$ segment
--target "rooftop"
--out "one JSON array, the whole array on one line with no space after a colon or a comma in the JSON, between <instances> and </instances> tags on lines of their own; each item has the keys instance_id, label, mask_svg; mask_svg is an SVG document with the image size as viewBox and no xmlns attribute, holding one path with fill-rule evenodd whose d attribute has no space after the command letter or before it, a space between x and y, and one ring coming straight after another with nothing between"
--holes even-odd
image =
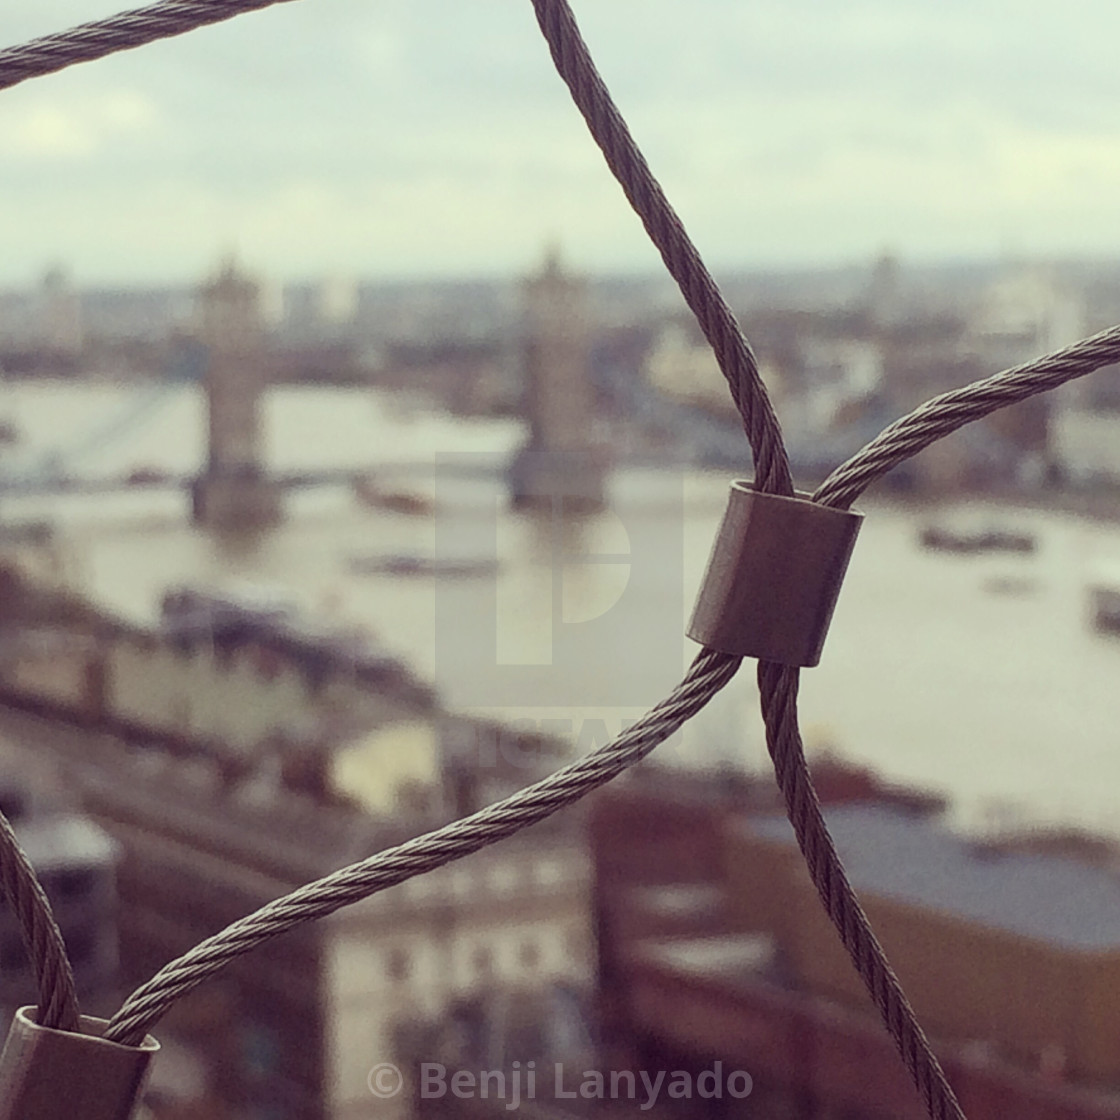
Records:
<instances>
[{"instance_id":1,"label":"rooftop","mask_svg":"<svg viewBox=\"0 0 1120 1120\"><path fill-rule=\"evenodd\" d=\"M1059 856L983 846L920 817L875 805L853 805L826 810L826 820L856 891L893 898L1033 939L1079 950L1120 949L1120 875L1106 868ZM783 818L752 819L744 826L758 836L795 843L790 824Z\"/></svg>"}]
</instances>

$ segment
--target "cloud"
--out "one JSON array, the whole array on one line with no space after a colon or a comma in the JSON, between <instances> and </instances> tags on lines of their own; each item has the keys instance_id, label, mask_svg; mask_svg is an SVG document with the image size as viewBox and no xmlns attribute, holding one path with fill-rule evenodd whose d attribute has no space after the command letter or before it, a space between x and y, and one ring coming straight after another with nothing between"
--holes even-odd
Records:
<instances>
[{"instance_id":1,"label":"cloud","mask_svg":"<svg viewBox=\"0 0 1120 1120\"><path fill-rule=\"evenodd\" d=\"M282 277L317 271L316 260L358 274L513 269L536 255L541 240L556 235L586 267L651 267L657 262L553 70L527 0L301 0L29 83L0 96L0 152L6 187L0 214L4 279L34 276L48 257L64 254L82 276L188 277L232 239ZM1030 249L1120 251L1120 231L1111 209L1120 189L1115 111L1120 85L1113 46L1120 8L1087 0L1076 24L1057 0L1038 0L1027 21L1012 0L846 0L575 0L586 38L653 166L704 252L724 265L868 256L888 242L903 254L951 255L995 252L1011 233ZM7 0L4 34L18 38L113 10L104 0Z\"/></svg>"},{"instance_id":2,"label":"cloud","mask_svg":"<svg viewBox=\"0 0 1120 1120\"><path fill-rule=\"evenodd\" d=\"M85 101L75 102L56 97L42 96L27 100L10 113L0 115L0 148L11 158L33 164L42 161L48 165L61 161L87 160L112 144L115 139L145 134L156 126L159 112L149 98L130 90L109 90Z\"/></svg>"}]
</instances>

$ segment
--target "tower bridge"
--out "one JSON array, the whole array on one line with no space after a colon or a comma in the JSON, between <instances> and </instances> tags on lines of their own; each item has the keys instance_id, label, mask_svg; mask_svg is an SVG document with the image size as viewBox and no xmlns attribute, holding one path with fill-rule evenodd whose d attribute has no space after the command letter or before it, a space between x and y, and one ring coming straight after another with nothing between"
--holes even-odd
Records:
<instances>
[{"instance_id":1,"label":"tower bridge","mask_svg":"<svg viewBox=\"0 0 1120 1120\"><path fill-rule=\"evenodd\" d=\"M530 438L511 464L509 479L512 500L518 507L551 509L558 504L570 511L594 511L604 508L605 450L595 433L597 411L591 373L591 338L586 283L562 269L557 250L551 249L542 270L523 284L524 318L523 356L525 383L523 414L530 425Z\"/></svg>"},{"instance_id":2,"label":"tower bridge","mask_svg":"<svg viewBox=\"0 0 1120 1120\"><path fill-rule=\"evenodd\" d=\"M262 398L269 382L259 299L259 286L228 261L215 279L200 290L201 335L208 354L204 380L208 411L209 449L207 465L192 487L192 512L194 523L210 528L261 528L278 523L283 517L280 488L263 468L261 410Z\"/></svg>"},{"instance_id":3,"label":"tower bridge","mask_svg":"<svg viewBox=\"0 0 1120 1120\"><path fill-rule=\"evenodd\" d=\"M433 461L371 463L348 468L277 471L266 466L262 410L272 380L258 284L230 260L198 291L198 330L163 377L140 388L123 407L62 448L35 451L0 465L0 495L101 494L139 490L188 491L193 522L207 529L264 528L283 519L283 494L292 488L367 483L371 474L431 473ZM598 510L604 504L605 455L596 434L597 411L592 373L586 284L562 268L554 250L538 274L525 281L522 341L525 390L523 409L530 437L511 463L480 462L463 473L505 479L515 506L550 508L559 500L568 509ZM152 469L111 474L82 469L84 464L152 419L157 410L185 387L201 383L206 396L208 452L200 471L188 475Z\"/></svg>"}]
</instances>

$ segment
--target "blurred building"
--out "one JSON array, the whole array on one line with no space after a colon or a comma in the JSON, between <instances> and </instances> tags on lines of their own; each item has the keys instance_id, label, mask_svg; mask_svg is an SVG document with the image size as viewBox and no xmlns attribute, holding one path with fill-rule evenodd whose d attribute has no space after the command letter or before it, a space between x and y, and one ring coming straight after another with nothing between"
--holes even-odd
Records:
<instances>
[{"instance_id":1,"label":"blurred building","mask_svg":"<svg viewBox=\"0 0 1120 1120\"><path fill-rule=\"evenodd\" d=\"M375 810L399 801L423 811L444 805L443 716L432 695L402 665L364 635L314 625L302 616L270 615L265 609L183 590L168 597L175 606L159 628L146 628L103 614L81 600L9 576L7 596L0 591L0 701L70 725L114 734L130 742L208 759L232 785L264 766L281 773L288 784L321 796L333 795ZM220 617L201 617L196 601L226 608ZM197 614L188 620L181 609L194 603Z\"/></svg>"},{"instance_id":2,"label":"blurred building","mask_svg":"<svg viewBox=\"0 0 1120 1120\"><path fill-rule=\"evenodd\" d=\"M1052 456L1055 469L1061 479L1076 486L1105 487L1115 488L1120 482L1120 366L1109 365L1056 390L1051 426Z\"/></svg>"},{"instance_id":3,"label":"blurred building","mask_svg":"<svg viewBox=\"0 0 1120 1120\"><path fill-rule=\"evenodd\" d=\"M120 911L125 982L137 984L208 935L290 890L441 824L537 777L551 762L531 735L490 757L492 727L443 713L431 693L382 650L309 626L267 596L230 598L183 589L168 596L163 625L148 631L105 616L80 600L16 584L2 614L0 681L4 703L0 718L41 763L53 759L83 807L121 846ZM587 996L591 982L589 874L584 845L563 820L349 908L243 957L178 1007L156 1032L165 1046L152 1082L152 1106L160 1120L261 1116L311 1120L408 1114L409 1093L373 1114L367 1076L378 1060L406 1063L417 1030L431 1031L461 1001L508 990L547 1004L553 987Z\"/></svg>"},{"instance_id":4,"label":"blurred building","mask_svg":"<svg viewBox=\"0 0 1120 1120\"><path fill-rule=\"evenodd\" d=\"M350 328L355 321L358 305L358 290L356 282L344 276L333 276L321 281L316 290L316 308L319 320L327 330L341 331Z\"/></svg>"},{"instance_id":5,"label":"blurred building","mask_svg":"<svg viewBox=\"0 0 1120 1120\"><path fill-rule=\"evenodd\" d=\"M1076 341L1085 334L1085 318L1083 302L1068 286L1061 284L1052 272L1043 268L1022 265L1006 269L988 285L969 320L963 345L965 350L976 355L994 372L1040 356Z\"/></svg>"},{"instance_id":6,"label":"blurred building","mask_svg":"<svg viewBox=\"0 0 1120 1120\"><path fill-rule=\"evenodd\" d=\"M1084 300L1067 284L1061 283L1052 270L1023 265L1006 270L987 287L968 323L962 342L962 354L979 362L986 376L1034 359L1077 341L1087 333ZM1024 481L1037 483L1054 467L1061 471L1068 441L1062 434L1070 425L1059 417L1070 407L1067 398L1061 393L1040 395L994 414L984 424L989 443L1005 442L1020 460L1018 469Z\"/></svg>"},{"instance_id":7,"label":"blurred building","mask_svg":"<svg viewBox=\"0 0 1120 1120\"><path fill-rule=\"evenodd\" d=\"M866 288L863 294L862 303L871 322L877 326L884 327L901 322L911 313L905 302L906 293L901 262L894 253L888 251L880 255L872 265Z\"/></svg>"},{"instance_id":8,"label":"blurred building","mask_svg":"<svg viewBox=\"0 0 1120 1120\"><path fill-rule=\"evenodd\" d=\"M464 1000L513 988L546 994L554 985L586 991L590 984L587 862L583 848L561 834L537 832L424 876L304 926L234 961L214 979L181 1001L155 1031L170 1056L153 1071L151 1101L156 1117L174 1116L191 1106L207 1117L263 1116L313 1120L408 1116L410 1092L379 1102L369 1088L370 1069L386 1061L409 1073L409 1039ZM216 770L150 755L84 782L84 801L128 853L121 872L122 938L129 982L138 982L221 927L297 887L443 822L439 816L411 811L376 818L352 809L326 806L263 777L229 793Z\"/></svg>"},{"instance_id":9,"label":"blurred building","mask_svg":"<svg viewBox=\"0 0 1120 1120\"><path fill-rule=\"evenodd\" d=\"M593 1038L586 992L565 983L542 991L520 988L490 990L457 1002L440 1022L416 1034L413 1046L417 1054L414 1079L415 1112L419 1120L461 1120L515 1114L530 1120L565 1120L569 1117L613 1115L612 1101L579 1097L572 1084L578 1087L583 1071L603 1068Z\"/></svg>"},{"instance_id":10,"label":"blurred building","mask_svg":"<svg viewBox=\"0 0 1120 1120\"><path fill-rule=\"evenodd\" d=\"M215 279L204 285L199 294L200 334L208 352L205 379L208 413L209 449L207 463L193 490L193 515L196 523L219 529L247 529L275 523L283 515L280 488L267 478L262 435L261 407L269 383L259 285L227 261Z\"/></svg>"},{"instance_id":11,"label":"blurred building","mask_svg":"<svg viewBox=\"0 0 1120 1120\"><path fill-rule=\"evenodd\" d=\"M48 270L43 280L40 296L40 324L39 331L43 347L47 352L62 358L74 360L81 354L85 339L81 299L78 293L74 290L67 274L61 267L55 266Z\"/></svg>"},{"instance_id":12,"label":"blurred building","mask_svg":"<svg viewBox=\"0 0 1120 1120\"><path fill-rule=\"evenodd\" d=\"M799 342L799 391L795 396L787 394L781 414L784 424L788 427L795 460L807 458L804 448L819 448L837 464L879 430L883 421L880 403L883 384L883 356L881 343L875 338L853 337L830 337L826 334L807 333Z\"/></svg>"},{"instance_id":13,"label":"blurred building","mask_svg":"<svg viewBox=\"0 0 1120 1120\"><path fill-rule=\"evenodd\" d=\"M618 1040L646 1064L666 1068L714 1061L750 1071L755 1087L742 1115L917 1120L926 1114L808 878L787 820L765 805L774 787L748 783L733 798L725 791L675 790L667 783L632 783L598 796L593 818L602 977ZM1070 844L980 844L947 831L921 797L849 782L839 790L825 772L819 785L830 829L875 928L971 1120L1029 1116L1038 1120L1099 1120L1120 1115L1120 1004L1120 891L1118 854L1071 855Z\"/></svg>"},{"instance_id":14,"label":"blurred building","mask_svg":"<svg viewBox=\"0 0 1120 1120\"><path fill-rule=\"evenodd\" d=\"M119 995L117 868L120 857L119 848L102 829L73 809L60 794L63 788L54 778L41 771L37 781L28 781L28 774L37 768L19 745L6 740L0 741L0 804L49 899L65 943L83 1012L102 1015L112 1010ZM7 1020L21 1006L38 1004L39 995L18 921L6 901L0 901L0 1011Z\"/></svg>"},{"instance_id":15,"label":"blurred building","mask_svg":"<svg viewBox=\"0 0 1120 1120\"><path fill-rule=\"evenodd\" d=\"M710 345L698 335L698 330L691 322L687 325L671 320L659 330L645 359L644 366L645 377L652 387L673 399L696 407L715 416L738 421L738 413L728 385ZM780 371L774 365L763 366L762 375L769 391L781 399Z\"/></svg>"},{"instance_id":16,"label":"blurred building","mask_svg":"<svg viewBox=\"0 0 1120 1120\"><path fill-rule=\"evenodd\" d=\"M1051 422L1051 446L1054 467L1060 478L1076 486L1105 487L1115 488L1120 483L1120 409L1106 401L1086 403L1077 397L1059 403ZM1103 372L1116 378L1117 368L1111 367Z\"/></svg>"},{"instance_id":17,"label":"blurred building","mask_svg":"<svg viewBox=\"0 0 1120 1120\"><path fill-rule=\"evenodd\" d=\"M43 586L61 589L74 586L78 582L81 571L81 559L75 546L51 521L6 519L0 522L0 567Z\"/></svg>"},{"instance_id":18,"label":"blurred building","mask_svg":"<svg viewBox=\"0 0 1120 1120\"><path fill-rule=\"evenodd\" d=\"M68 271L57 263L47 269L37 287L29 291L4 293L0 298L0 367L8 376L71 377L81 371L87 339L82 295L73 287Z\"/></svg>"},{"instance_id":19,"label":"blurred building","mask_svg":"<svg viewBox=\"0 0 1120 1120\"><path fill-rule=\"evenodd\" d=\"M605 449L596 421L596 405L590 365L590 326L586 283L563 270L557 251L551 250L540 273L524 284L524 354L525 392L523 408L530 432L529 442L516 457L509 473L514 504L549 509L559 504L569 509L597 510L604 505Z\"/></svg>"}]
</instances>

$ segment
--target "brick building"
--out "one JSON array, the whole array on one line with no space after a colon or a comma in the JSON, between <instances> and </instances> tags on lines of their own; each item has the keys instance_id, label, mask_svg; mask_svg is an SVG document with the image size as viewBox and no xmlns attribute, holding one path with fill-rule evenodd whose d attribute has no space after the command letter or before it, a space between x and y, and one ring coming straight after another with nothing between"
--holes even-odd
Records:
<instances>
[{"instance_id":1,"label":"brick building","mask_svg":"<svg viewBox=\"0 0 1120 1120\"><path fill-rule=\"evenodd\" d=\"M749 1102L723 1101L712 1115L788 1116L812 1120L918 1120L925 1115L894 1048L816 897L770 780L742 781L739 789L686 787L656 779L626 782L597 796L592 817L602 987L618 1052L647 1067L699 1066L716 1060L751 1073L755 1086ZM1032 844L981 844L949 832L926 800L826 766L817 777L828 823L873 924L943 1061L970 1120L1012 1116L1044 1120L1097 1120L1120 1116L1120 892L1114 852L1097 845L1090 860L1036 839Z\"/></svg>"}]
</instances>

